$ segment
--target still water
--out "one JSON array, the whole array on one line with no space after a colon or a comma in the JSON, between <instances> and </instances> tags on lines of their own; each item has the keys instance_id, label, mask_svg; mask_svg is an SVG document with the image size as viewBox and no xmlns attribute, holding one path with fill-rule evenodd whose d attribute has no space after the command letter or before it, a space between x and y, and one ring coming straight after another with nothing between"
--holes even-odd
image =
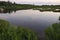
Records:
<instances>
[{"instance_id":1,"label":"still water","mask_svg":"<svg viewBox=\"0 0 60 40\"><path fill-rule=\"evenodd\" d=\"M50 25L54 23L56 23L60 21L58 20L60 15L60 13L58 12L41 12L38 10L34 10L30 9L28 10L19 10L15 12L7 13L0 13L0 19L3 19L8 21L12 24L14 25L18 25L19 27L19 25L25 27L25 28L29 28L36 31L42 35L43 37L43 31Z\"/></svg>"}]
</instances>

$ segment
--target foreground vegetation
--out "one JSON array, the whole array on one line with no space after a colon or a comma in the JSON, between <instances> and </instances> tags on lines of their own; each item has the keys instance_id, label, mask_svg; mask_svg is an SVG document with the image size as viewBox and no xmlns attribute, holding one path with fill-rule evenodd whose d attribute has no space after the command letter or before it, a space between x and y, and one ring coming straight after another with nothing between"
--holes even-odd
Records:
<instances>
[{"instance_id":1,"label":"foreground vegetation","mask_svg":"<svg viewBox=\"0 0 60 40\"><path fill-rule=\"evenodd\" d=\"M53 24L53 25L49 27L45 30L46 40L60 40L60 23L57 23Z\"/></svg>"},{"instance_id":2,"label":"foreground vegetation","mask_svg":"<svg viewBox=\"0 0 60 40\"><path fill-rule=\"evenodd\" d=\"M37 34L36 36L35 32L32 31L28 29L23 28L20 26L13 26L9 24L9 22L2 20L0 20L0 40L39 40L37 38Z\"/></svg>"},{"instance_id":3,"label":"foreground vegetation","mask_svg":"<svg viewBox=\"0 0 60 40\"><path fill-rule=\"evenodd\" d=\"M10 25L10 23L4 20L0 20L0 40L38 40L38 37L36 33L31 30L30 30L26 28L24 28L20 26L16 26ZM60 23L57 23L53 24L45 30L45 37L46 39L44 40L60 40Z\"/></svg>"}]
</instances>

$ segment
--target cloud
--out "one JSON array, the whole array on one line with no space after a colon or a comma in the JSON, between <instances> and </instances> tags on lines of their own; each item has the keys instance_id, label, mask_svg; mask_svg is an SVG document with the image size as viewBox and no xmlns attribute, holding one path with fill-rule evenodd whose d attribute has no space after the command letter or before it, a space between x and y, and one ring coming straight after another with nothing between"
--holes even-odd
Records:
<instances>
[{"instance_id":1,"label":"cloud","mask_svg":"<svg viewBox=\"0 0 60 40\"><path fill-rule=\"evenodd\" d=\"M10 0L9 1L19 3L36 3L47 4L60 4L60 0ZM9 0L1 0L0 1L7 1Z\"/></svg>"},{"instance_id":2,"label":"cloud","mask_svg":"<svg viewBox=\"0 0 60 40\"><path fill-rule=\"evenodd\" d=\"M9 0L9 1L12 1L15 2L13 1L18 2L60 2L60 0ZM1 1L8 1L8 0L0 0Z\"/></svg>"}]
</instances>

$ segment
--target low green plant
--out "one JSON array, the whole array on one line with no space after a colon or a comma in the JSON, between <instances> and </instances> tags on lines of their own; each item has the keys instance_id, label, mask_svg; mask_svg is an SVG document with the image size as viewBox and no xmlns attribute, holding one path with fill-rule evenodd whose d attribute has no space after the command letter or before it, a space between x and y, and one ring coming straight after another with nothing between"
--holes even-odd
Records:
<instances>
[{"instance_id":1,"label":"low green plant","mask_svg":"<svg viewBox=\"0 0 60 40\"><path fill-rule=\"evenodd\" d=\"M52 24L52 26L48 27L45 31L46 40L60 40L60 23L54 23L56 24Z\"/></svg>"},{"instance_id":2,"label":"low green plant","mask_svg":"<svg viewBox=\"0 0 60 40\"><path fill-rule=\"evenodd\" d=\"M38 40L37 37L36 33L28 29L24 28L21 26L13 26L9 24L10 23L4 20L0 20L0 40Z\"/></svg>"}]
</instances>

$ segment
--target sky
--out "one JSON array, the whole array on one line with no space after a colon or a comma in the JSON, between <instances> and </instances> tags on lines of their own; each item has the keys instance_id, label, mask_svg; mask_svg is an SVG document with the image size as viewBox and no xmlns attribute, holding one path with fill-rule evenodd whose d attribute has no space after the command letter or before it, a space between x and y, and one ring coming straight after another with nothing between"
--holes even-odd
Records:
<instances>
[{"instance_id":1,"label":"sky","mask_svg":"<svg viewBox=\"0 0 60 40\"><path fill-rule=\"evenodd\" d=\"M45 5L45 4L49 5L47 4L55 4L53 5L57 4L55 5L60 5L60 0L10 0L8 1L19 3L24 4L37 4L37 5L41 4ZM7 1L9 0L0 0L1 1Z\"/></svg>"}]
</instances>

